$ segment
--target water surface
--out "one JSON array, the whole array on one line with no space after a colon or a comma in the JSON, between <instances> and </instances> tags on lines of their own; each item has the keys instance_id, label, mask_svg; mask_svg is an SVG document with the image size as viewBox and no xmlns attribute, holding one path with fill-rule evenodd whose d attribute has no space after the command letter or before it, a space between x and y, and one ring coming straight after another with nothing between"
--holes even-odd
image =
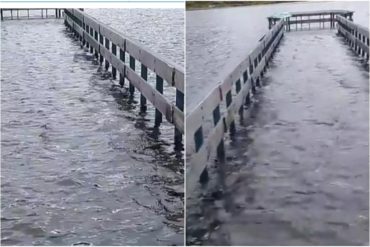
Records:
<instances>
[{"instance_id":1,"label":"water surface","mask_svg":"<svg viewBox=\"0 0 370 247\"><path fill-rule=\"evenodd\" d=\"M182 152L173 150L173 127L166 123L159 129L153 128L154 109L150 106L146 115L140 114L137 104L129 101L125 90L115 87L107 74L101 70L90 54L80 48L79 44L65 28L62 20L34 20L30 21L3 21L1 28L1 121L2 147L1 170L2 218L1 241L3 245L63 245L82 244L107 245L183 245L183 165ZM175 23L180 23L182 16L174 17ZM142 27L143 33L150 29L149 24ZM159 10L154 10L159 18L164 14ZM154 36L147 35L147 40L157 40ZM167 55L171 53L172 48L168 46ZM142 17L136 16L138 23ZM133 11L130 18L135 19ZM173 22L167 19L169 26Z\"/></svg>"}]
</instances>

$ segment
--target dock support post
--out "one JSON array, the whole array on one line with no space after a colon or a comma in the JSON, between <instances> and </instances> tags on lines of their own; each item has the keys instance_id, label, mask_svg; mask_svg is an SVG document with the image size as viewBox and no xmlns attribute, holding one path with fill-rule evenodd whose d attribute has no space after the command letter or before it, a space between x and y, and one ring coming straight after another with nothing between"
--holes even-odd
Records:
<instances>
[{"instance_id":1,"label":"dock support post","mask_svg":"<svg viewBox=\"0 0 370 247\"><path fill-rule=\"evenodd\" d=\"M115 57L117 54L117 47L116 45L112 43L112 53ZM116 77L117 71L115 67L112 66L112 77L115 81Z\"/></svg>"},{"instance_id":2,"label":"dock support post","mask_svg":"<svg viewBox=\"0 0 370 247\"><path fill-rule=\"evenodd\" d=\"M125 62L125 55L124 50L120 49L120 59L124 64ZM125 75L121 73L120 74L120 82L119 82L121 87L125 86L124 85L124 82L125 78L124 80Z\"/></svg>"},{"instance_id":3,"label":"dock support post","mask_svg":"<svg viewBox=\"0 0 370 247\"><path fill-rule=\"evenodd\" d=\"M244 104L248 109L251 103L250 91L249 93L248 91L248 93L245 100L245 104Z\"/></svg>"},{"instance_id":4,"label":"dock support post","mask_svg":"<svg viewBox=\"0 0 370 247\"><path fill-rule=\"evenodd\" d=\"M222 139L217 147L217 157L219 162L222 163L225 161L225 153L224 144L224 140Z\"/></svg>"},{"instance_id":5,"label":"dock support post","mask_svg":"<svg viewBox=\"0 0 370 247\"><path fill-rule=\"evenodd\" d=\"M96 48L95 50L95 58L98 59L99 57L99 52ZM98 33L95 29L95 33L94 37L97 42L99 42L98 39Z\"/></svg>"},{"instance_id":6,"label":"dock support post","mask_svg":"<svg viewBox=\"0 0 370 247\"><path fill-rule=\"evenodd\" d=\"M109 52L110 48L110 42L108 38L105 38L105 47ZM107 59L105 59L105 70L107 70L108 72L109 66L109 61L108 63Z\"/></svg>"},{"instance_id":7,"label":"dock support post","mask_svg":"<svg viewBox=\"0 0 370 247\"><path fill-rule=\"evenodd\" d=\"M163 94L163 80L160 76L156 75L156 90L162 94ZM155 112L155 127L159 127L162 122L162 116L161 112L156 109Z\"/></svg>"},{"instance_id":8,"label":"dock support post","mask_svg":"<svg viewBox=\"0 0 370 247\"><path fill-rule=\"evenodd\" d=\"M11 15L11 20L13 20L13 10L10 11Z\"/></svg>"},{"instance_id":9,"label":"dock support post","mask_svg":"<svg viewBox=\"0 0 370 247\"><path fill-rule=\"evenodd\" d=\"M140 99L140 108L141 112L145 112L147 110L147 106L146 99L142 93L141 92ZM148 73L147 68L144 64L141 64L141 77L146 81L147 81L147 77Z\"/></svg>"},{"instance_id":10,"label":"dock support post","mask_svg":"<svg viewBox=\"0 0 370 247\"><path fill-rule=\"evenodd\" d=\"M83 36L82 41L82 49L86 44L87 42ZM86 25L84 22L82 26L83 30L86 30Z\"/></svg>"},{"instance_id":11,"label":"dock support post","mask_svg":"<svg viewBox=\"0 0 370 247\"><path fill-rule=\"evenodd\" d=\"M99 30L99 41L100 45L104 46L103 45L104 38L100 32ZM100 65L102 65L104 60L104 58L102 54L100 52L100 56L99 59Z\"/></svg>"},{"instance_id":12,"label":"dock support post","mask_svg":"<svg viewBox=\"0 0 370 247\"><path fill-rule=\"evenodd\" d=\"M3 21L4 20L3 15L3 11L4 10L0 9L1 17L1 21Z\"/></svg>"},{"instance_id":13,"label":"dock support post","mask_svg":"<svg viewBox=\"0 0 370 247\"><path fill-rule=\"evenodd\" d=\"M178 107L183 113L184 109L184 94L180 91L176 89L176 107ZM182 137L182 133L175 127L174 135L175 143L175 148L177 149L181 149Z\"/></svg>"},{"instance_id":14,"label":"dock support post","mask_svg":"<svg viewBox=\"0 0 370 247\"><path fill-rule=\"evenodd\" d=\"M84 28L85 32L89 33L89 26L85 24L84 23ZM87 41L85 44L87 49L88 47L89 49L90 45Z\"/></svg>"},{"instance_id":15,"label":"dock support post","mask_svg":"<svg viewBox=\"0 0 370 247\"><path fill-rule=\"evenodd\" d=\"M135 71L135 58L130 55L129 58L129 64L131 69ZM129 86L130 97L133 97L134 96L135 88L132 84L130 81Z\"/></svg>"},{"instance_id":16,"label":"dock support post","mask_svg":"<svg viewBox=\"0 0 370 247\"><path fill-rule=\"evenodd\" d=\"M93 29L94 28L90 27L90 32L88 32L90 35L91 36L95 35L93 33ZM92 53L93 55L94 49L92 45L91 44L90 47L90 53Z\"/></svg>"}]
</instances>

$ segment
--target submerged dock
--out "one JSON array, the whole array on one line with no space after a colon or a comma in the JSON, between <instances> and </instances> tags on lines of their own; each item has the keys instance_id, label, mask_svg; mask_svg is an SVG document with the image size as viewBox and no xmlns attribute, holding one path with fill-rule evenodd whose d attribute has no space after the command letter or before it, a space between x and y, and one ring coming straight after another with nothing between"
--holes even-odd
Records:
<instances>
[{"instance_id":1,"label":"submerged dock","mask_svg":"<svg viewBox=\"0 0 370 247\"><path fill-rule=\"evenodd\" d=\"M198 182L206 182L208 178L207 166L212 165L215 161L219 164L225 163L225 153L224 140L227 133L234 135L236 128L236 122L243 119L243 112L248 109L251 103L251 97L256 94L257 88L261 88L261 80L268 67L269 63L274 53L285 33L292 31L292 25L295 25L297 32L300 25L300 30L305 30L303 25L308 25L308 30L315 25L322 29L332 29L336 28L338 35L344 37L350 47L368 64L369 58L369 31L365 28L353 22L353 11L334 10L332 11L302 12L285 13L278 16L269 17L269 30L260 41L258 45L208 96L197 106L193 112L189 113L186 120L187 124L186 136L187 164L187 190L190 196L191 192L197 186ZM326 27L325 23L330 23ZM319 18L311 18L315 16Z\"/></svg>"}]
</instances>

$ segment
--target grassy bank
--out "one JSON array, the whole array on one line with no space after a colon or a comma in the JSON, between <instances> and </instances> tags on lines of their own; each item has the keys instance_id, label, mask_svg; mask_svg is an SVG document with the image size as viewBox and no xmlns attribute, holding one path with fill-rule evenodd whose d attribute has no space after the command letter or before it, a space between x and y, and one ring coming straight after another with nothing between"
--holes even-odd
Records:
<instances>
[{"instance_id":1,"label":"grassy bank","mask_svg":"<svg viewBox=\"0 0 370 247\"><path fill-rule=\"evenodd\" d=\"M187 1L186 4L186 10L190 10L207 9L216 8L233 7L248 6L255 5L270 4L274 4L288 2L292 2L290 1Z\"/></svg>"}]
</instances>

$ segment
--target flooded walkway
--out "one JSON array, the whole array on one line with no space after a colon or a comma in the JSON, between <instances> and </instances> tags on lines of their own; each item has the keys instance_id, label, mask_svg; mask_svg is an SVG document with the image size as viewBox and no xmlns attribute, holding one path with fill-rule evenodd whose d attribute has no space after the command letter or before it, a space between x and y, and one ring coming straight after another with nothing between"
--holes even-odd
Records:
<instances>
[{"instance_id":1,"label":"flooded walkway","mask_svg":"<svg viewBox=\"0 0 370 247\"><path fill-rule=\"evenodd\" d=\"M188 211L190 216L188 223L192 222L191 213L196 217L202 216L191 231L192 237L187 240L193 243L225 245L313 245L365 245L369 243L368 235L369 181L368 135L369 137L368 114L369 74L347 45L332 31L310 31L308 32L292 32L286 34L262 82L264 86L259 92L252 107L248 111L245 126L237 128L237 132L226 147L227 161L220 180L211 182L206 189L201 190L200 203L193 202L202 211Z\"/></svg>"},{"instance_id":2,"label":"flooded walkway","mask_svg":"<svg viewBox=\"0 0 370 247\"><path fill-rule=\"evenodd\" d=\"M32 21L4 22L1 26L1 98L2 146L1 175L2 245L63 245L82 244L105 245L183 245L183 168L182 153L173 150L173 129L165 125L158 130L153 127L154 110L150 109L146 115L139 115L138 105L130 103L126 92L113 87L108 75L101 71L91 55L81 49L78 42L73 40L61 20L36 20Z\"/></svg>"}]
</instances>

